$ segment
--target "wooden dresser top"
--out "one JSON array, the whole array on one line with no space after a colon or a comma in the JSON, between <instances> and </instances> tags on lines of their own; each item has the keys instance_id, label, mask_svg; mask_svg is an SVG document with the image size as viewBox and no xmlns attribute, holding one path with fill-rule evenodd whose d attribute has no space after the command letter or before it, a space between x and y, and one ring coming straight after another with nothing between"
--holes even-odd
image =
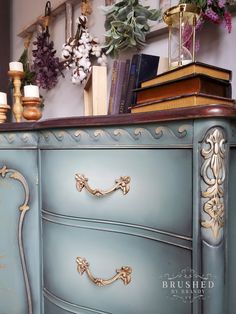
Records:
<instances>
[{"instance_id":1,"label":"wooden dresser top","mask_svg":"<svg viewBox=\"0 0 236 314\"><path fill-rule=\"evenodd\" d=\"M209 105L211 106L192 107L167 110L143 113L131 114L108 115L102 116L78 116L44 120L37 122L23 122L19 123L13 122L8 122L0 125L0 131L14 131L35 130L55 128L84 127L102 126L121 125L129 125L149 123L161 121L173 121L204 118L221 118L236 119L236 109L225 105Z\"/></svg>"}]
</instances>

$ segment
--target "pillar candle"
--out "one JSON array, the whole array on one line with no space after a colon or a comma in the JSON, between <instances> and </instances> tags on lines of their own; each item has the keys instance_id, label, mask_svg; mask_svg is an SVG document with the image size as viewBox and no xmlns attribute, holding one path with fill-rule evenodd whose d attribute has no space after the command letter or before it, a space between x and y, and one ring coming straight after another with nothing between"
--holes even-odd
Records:
<instances>
[{"instance_id":1,"label":"pillar candle","mask_svg":"<svg viewBox=\"0 0 236 314\"><path fill-rule=\"evenodd\" d=\"M15 61L14 62L10 62L9 65L10 71L17 71L24 72L23 67L23 63Z\"/></svg>"},{"instance_id":2,"label":"pillar candle","mask_svg":"<svg viewBox=\"0 0 236 314\"><path fill-rule=\"evenodd\" d=\"M26 97L39 98L39 87L36 85L27 85L25 86L24 87L24 96Z\"/></svg>"},{"instance_id":3,"label":"pillar candle","mask_svg":"<svg viewBox=\"0 0 236 314\"><path fill-rule=\"evenodd\" d=\"M2 92L0 92L0 105L3 105L7 104L7 94Z\"/></svg>"}]
</instances>

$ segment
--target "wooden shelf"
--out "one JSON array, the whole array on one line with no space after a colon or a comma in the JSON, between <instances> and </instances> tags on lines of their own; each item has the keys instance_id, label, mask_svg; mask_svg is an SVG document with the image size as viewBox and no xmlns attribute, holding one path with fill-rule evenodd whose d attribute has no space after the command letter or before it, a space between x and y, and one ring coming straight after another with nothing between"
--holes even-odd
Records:
<instances>
[{"instance_id":1,"label":"wooden shelf","mask_svg":"<svg viewBox=\"0 0 236 314\"><path fill-rule=\"evenodd\" d=\"M43 120L36 122L20 122L22 123L11 122L0 124L0 132L7 131L30 131L64 127L64 128L81 127L93 127L113 125L130 125L152 123L156 122L185 120L190 119L218 118L229 119L236 119L236 109L230 106L224 105L210 105L206 106L179 108L168 110L131 114L132 113L115 115L93 116L88 116L61 118Z\"/></svg>"},{"instance_id":2,"label":"wooden shelf","mask_svg":"<svg viewBox=\"0 0 236 314\"><path fill-rule=\"evenodd\" d=\"M24 38L25 38L30 34L34 33L37 29L38 24L40 24L40 19L41 21L44 16L45 15L41 15L34 21L23 29L18 35L19 37ZM69 4L74 5L81 2L81 0L62 0L64 1L60 1L60 3L52 10L51 15L53 17L55 17L61 14L66 11L66 3L71 3Z\"/></svg>"}]
</instances>

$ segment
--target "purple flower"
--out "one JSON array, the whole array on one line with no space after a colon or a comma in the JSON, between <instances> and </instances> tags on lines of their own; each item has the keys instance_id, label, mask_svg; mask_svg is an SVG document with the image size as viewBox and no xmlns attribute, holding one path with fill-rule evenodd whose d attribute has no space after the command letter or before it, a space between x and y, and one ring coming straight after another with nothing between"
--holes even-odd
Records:
<instances>
[{"instance_id":1,"label":"purple flower","mask_svg":"<svg viewBox=\"0 0 236 314\"><path fill-rule=\"evenodd\" d=\"M225 0L219 0L218 3L219 8L224 8L226 3Z\"/></svg>"},{"instance_id":2,"label":"purple flower","mask_svg":"<svg viewBox=\"0 0 236 314\"><path fill-rule=\"evenodd\" d=\"M204 13L204 17L210 20L215 23L219 24L221 21L221 20L217 13L215 12L210 8L208 8Z\"/></svg>"},{"instance_id":3,"label":"purple flower","mask_svg":"<svg viewBox=\"0 0 236 314\"><path fill-rule=\"evenodd\" d=\"M231 32L232 28L232 17L230 13L229 12L225 12L224 15L224 22L225 26L228 30L229 34Z\"/></svg>"}]
</instances>

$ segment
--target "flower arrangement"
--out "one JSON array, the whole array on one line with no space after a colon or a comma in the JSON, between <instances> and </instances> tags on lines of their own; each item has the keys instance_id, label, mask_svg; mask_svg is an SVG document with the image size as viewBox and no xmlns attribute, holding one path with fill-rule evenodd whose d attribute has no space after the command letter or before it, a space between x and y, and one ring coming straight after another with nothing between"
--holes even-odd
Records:
<instances>
[{"instance_id":1,"label":"flower arrangement","mask_svg":"<svg viewBox=\"0 0 236 314\"><path fill-rule=\"evenodd\" d=\"M59 63L59 58L55 56L56 52L53 41L51 41L49 33L47 31L39 33L35 42L33 44L37 47L32 50L33 56L34 57L32 69L35 74L35 81L38 86L44 89L50 90L57 84L59 75L62 75L63 66Z\"/></svg>"},{"instance_id":2,"label":"flower arrangement","mask_svg":"<svg viewBox=\"0 0 236 314\"><path fill-rule=\"evenodd\" d=\"M63 65L59 62L59 58L56 55L56 51L54 48L54 43L50 38L49 27L51 11L51 2L47 1L45 8L45 15L42 19L42 31L37 34L37 38L33 43L36 47L32 50L32 54L34 58L33 61L32 70L35 74L35 83L40 87L44 89L50 90L57 84L59 75L62 75Z\"/></svg>"},{"instance_id":3,"label":"flower arrangement","mask_svg":"<svg viewBox=\"0 0 236 314\"><path fill-rule=\"evenodd\" d=\"M72 83L77 84L83 83L85 82L89 72L91 71L91 64L92 58L97 58L97 64L104 66L107 62L107 58L102 49L97 38L91 36L88 29L87 24L88 19L86 15L82 14L76 21L78 25L77 32L75 37L71 38L63 45L62 50L62 58L64 61L64 66L68 69L72 69Z\"/></svg>"},{"instance_id":4,"label":"flower arrangement","mask_svg":"<svg viewBox=\"0 0 236 314\"><path fill-rule=\"evenodd\" d=\"M230 33L232 29L232 18L230 13L229 12L229 4L230 3L225 0L184 0L180 2L183 3L190 3L195 4L201 9L201 13L199 21L197 25L197 29L201 28L205 22L211 22L215 24L223 24L228 31Z\"/></svg>"},{"instance_id":5,"label":"flower arrangement","mask_svg":"<svg viewBox=\"0 0 236 314\"><path fill-rule=\"evenodd\" d=\"M161 10L152 9L148 6L144 6L140 4L138 0L121 0L109 6L102 8L106 16L105 26L106 32L105 34L106 38L106 43L104 47L106 50L106 54L110 54L112 56L117 56L121 50L125 50L129 48L135 48L139 51L145 44L146 34L150 31L150 27L148 23L149 19L155 21L161 16Z\"/></svg>"}]
</instances>

